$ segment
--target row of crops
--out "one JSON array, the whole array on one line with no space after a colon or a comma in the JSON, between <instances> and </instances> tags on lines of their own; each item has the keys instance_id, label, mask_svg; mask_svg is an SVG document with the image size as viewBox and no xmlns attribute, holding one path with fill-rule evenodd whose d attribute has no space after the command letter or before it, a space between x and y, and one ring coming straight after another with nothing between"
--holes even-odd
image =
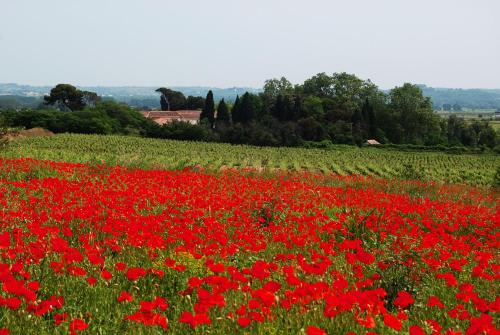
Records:
<instances>
[{"instance_id":1,"label":"row of crops","mask_svg":"<svg viewBox=\"0 0 500 335\"><path fill-rule=\"evenodd\" d=\"M435 180L454 183L466 183L478 185L488 185L492 183L497 169L500 165L500 156L491 154L476 155L468 154L446 154L439 152L401 152L390 150L341 146L333 150L257 147L210 143L163 140L116 136L62 134L51 137L28 138L13 142L1 155L5 157L27 157L70 162L115 164L145 168L155 168L176 169L198 165L210 170L218 170L228 168L253 168L259 170L283 170L300 171L304 170L345 175L353 174L372 175L385 178L399 177L409 179Z\"/></svg>"}]
</instances>

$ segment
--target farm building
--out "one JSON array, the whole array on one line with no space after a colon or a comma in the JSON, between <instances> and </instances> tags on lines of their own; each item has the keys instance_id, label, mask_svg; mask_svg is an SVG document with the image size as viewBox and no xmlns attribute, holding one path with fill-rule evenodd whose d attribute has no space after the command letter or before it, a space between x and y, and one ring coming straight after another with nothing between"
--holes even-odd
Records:
<instances>
[{"instance_id":1,"label":"farm building","mask_svg":"<svg viewBox=\"0 0 500 335\"><path fill-rule=\"evenodd\" d=\"M380 145L380 143L376 140L374 139L370 139L366 141L365 144L366 145Z\"/></svg>"},{"instance_id":2,"label":"farm building","mask_svg":"<svg viewBox=\"0 0 500 335\"><path fill-rule=\"evenodd\" d=\"M155 122L161 125L170 123L174 121L185 122L192 124L199 124L201 111L195 110L180 110L178 111L141 111L141 113L144 117L152 119Z\"/></svg>"}]
</instances>

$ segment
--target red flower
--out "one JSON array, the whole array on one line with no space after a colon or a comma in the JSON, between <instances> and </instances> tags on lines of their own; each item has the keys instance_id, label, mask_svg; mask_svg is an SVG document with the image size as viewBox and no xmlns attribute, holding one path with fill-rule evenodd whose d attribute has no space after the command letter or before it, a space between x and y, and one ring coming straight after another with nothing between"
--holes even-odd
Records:
<instances>
[{"instance_id":1,"label":"red flower","mask_svg":"<svg viewBox=\"0 0 500 335\"><path fill-rule=\"evenodd\" d=\"M238 325L239 325L244 328L248 327L252 321L252 320L246 317L239 317L237 321Z\"/></svg>"},{"instance_id":2,"label":"red flower","mask_svg":"<svg viewBox=\"0 0 500 335\"><path fill-rule=\"evenodd\" d=\"M68 317L68 313L64 313L60 314L59 313L54 315L54 321L57 327L58 326L62 324L62 323L67 321Z\"/></svg>"},{"instance_id":3,"label":"red flower","mask_svg":"<svg viewBox=\"0 0 500 335\"><path fill-rule=\"evenodd\" d=\"M70 333L71 335L75 335L78 333L76 332L82 331L88 328L88 326L84 320L80 319L75 319L73 320L72 320L69 326Z\"/></svg>"},{"instance_id":4,"label":"red flower","mask_svg":"<svg viewBox=\"0 0 500 335\"><path fill-rule=\"evenodd\" d=\"M126 275L129 281L135 281L142 277L146 276L147 272L142 268L129 268L127 271Z\"/></svg>"},{"instance_id":5,"label":"red flower","mask_svg":"<svg viewBox=\"0 0 500 335\"><path fill-rule=\"evenodd\" d=\"M11 241L10 233L9 232L5 232L0 234L0 249L6 249L10 247Z\"/></svg>"},{"instance_id":6,"label":"red flower","mask_svg":"<svg viewBox=\"0 0 500 335\"><path fill-rule=\"evenodd\" d=\"M402 325L401 321L397 318L390 314L385 314L383 320L385 325L397 331L399 331L402 329Z\"/></svg>"},{"instance_id":7,"label":"red flower","mask_svg":"<svg viewBox=\"0 0 500 335\"><path fill-rule=\"evenodd\" d=\"M411 325L409 329L409 334L412 335L426 335L422 328L421 327L416 325Z\"/></svg>"},{"instance_id":8,"label":"red flower","mask_svg":"<svg viewBox=\"0 0 500 335\"><path fill-rule=\"evenodd\" d=\"M308 326L306 329L306 334L309 335L327 335L327 334L323 329L313 326Z\"/></svg>"},{"instance_id":9,"label":"red flower","mask_svg":"<svg viewBox=\"0 0 500 335\"><path fill-rule=\"evenodd\" d=\"M104 280L108 280L112 279L113 276L112 275L110 272L104 269L101 272L101 278L106 279Z\"/></svg>"},{"instance_id":10,"label":"red flower","mask_svg":"<svg viewBox=\"0 0 500 335\"><path fill-rule=\"evenodd\" d=\"M413 299L412 295L406 292L402 291L403 292L398 292L398 296L397 297L394 301L394 305L400 307L400 308L404 308L414 303L414 299Z\"/></svg>"},{"instance_id":11,"label":"red flower","mask_svg":"<svg viewBox=\"0 0 500 335\"><path fill-rule=\"evenodd\" d=\"M88 276L87 281L89 285L89 286L93 286L97 283L97 279L93 277L89 277Z\"/></svg>"},{"instance_id":12,"label":"red flower","mask_svg":"<svg viewBox=\"0 0 500 335\"><path fill-rule=\"evenodd\" d=\"M211 321L207 314L202 313L198 313L193 315L192 313L185 311L181 314L179 321L179 322L189 324L191 328L195 329L198 325L203 325L203 324L207 325L211 324Z\"/></svg>"},{"instance_id":13,"label":"red flower","mask_svg":"<svg viewBox=\"0 0 500 335\"><path fill-rule=\"evenodd\" d=\"M122 302L126 301L129 302L133 301L133 296L127 292L123 291L122 291L117 299L118 302Z\"/></svg>"},{"instance_id":14,"label":"red flower","mask_svg":"<svg viewBox=\"0 0 500 335\"><path fill-rule=\"evenodd\" d=\"M437 307L440 309L444 309L445 307L443 303L442 303L438 297L434 296L430 296L428 300L427 305L429 307Z\"/></svg>"}]
</instances>

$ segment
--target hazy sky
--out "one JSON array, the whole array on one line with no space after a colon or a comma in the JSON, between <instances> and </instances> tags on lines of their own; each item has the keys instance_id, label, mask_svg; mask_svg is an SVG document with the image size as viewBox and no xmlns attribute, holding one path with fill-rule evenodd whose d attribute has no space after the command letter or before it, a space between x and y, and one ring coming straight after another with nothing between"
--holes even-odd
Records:
<instances>
[{"instance_id":1,"label":"hazy sky","mask_svg":"<svg viewBox=\"0 0 500 335\"><path fill-rule=\"evenodd\" d=\"M265 79L284 76L296 84L319 72L348 72L373 81L384 89L407 82L424 83L430 86L500 88L500 0L259 0L0 0L0 83L12 82L37 85L51 85L62 82L79 85L196 86L246 86L261 87Z\"/></svg>"}]
</instances>

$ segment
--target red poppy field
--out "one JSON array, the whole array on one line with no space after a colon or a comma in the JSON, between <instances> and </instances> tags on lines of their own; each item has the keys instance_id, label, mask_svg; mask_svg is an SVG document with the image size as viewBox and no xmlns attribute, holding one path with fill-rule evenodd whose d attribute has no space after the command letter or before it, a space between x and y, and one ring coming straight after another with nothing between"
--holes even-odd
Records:
<instances>
[{"instance_id":1,"label":"red poppy field","mask_svg":"<svg viewBox=\"0 0 500 335\"><path fill-rule=\"evenodd\" d=\"M294 173L262 175L251 171L227 171L216 173L189 170L161 171L19 159L0 159L0 334L309 334L499 334L499 251L500 225L498 194L486 188L358 177Z\"/></svg>"}]
</instances>

